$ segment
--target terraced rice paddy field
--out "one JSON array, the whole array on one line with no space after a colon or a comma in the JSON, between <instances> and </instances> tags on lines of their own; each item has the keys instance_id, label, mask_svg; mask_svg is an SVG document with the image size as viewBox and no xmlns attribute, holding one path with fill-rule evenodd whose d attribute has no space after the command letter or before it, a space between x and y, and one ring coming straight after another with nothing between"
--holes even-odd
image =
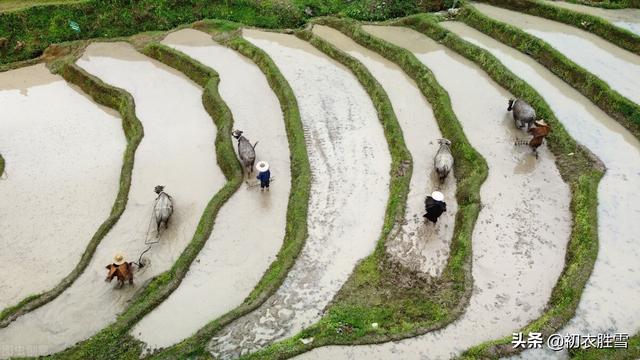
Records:
<instances>
[{"instance_id":1,"label":"terraced rice paddy field","mask_svg":"<svg viewBox=\"0 0 640 360\"><path fill-rule=\"evenodd\" d=\"M191 15L150 28L143 13L131 30L113 29L101 35L80 20L81 32L20 38L34 30L15 23L16 34L0 32L0 162L0 358L113 359L640 359L640 11L636 2L579 3L491 0L481 3L440 4L438 13L415 6L378 5L379 12L361 12L357 1L344 8L285 1L254 15L251 1L239 6L235 15L224 6L208 10L224 19L192 19ZM0 2L0 22L52 12L51 24L66 25L65 11L90 15L93 1L17 4ZM552 130L534 156L525 130L516 127L507 102L513 98L528 102ZM255 151L256 162L268 161L272 177L269 189L261 189L255 168L248 174L233 130L241 130ZM124 253L133 273L133 284L103 281L116 253ZM444 180L439 180L433 165L442 138L450 139L454 168ZM155 227L156 185L171 195L174 210L166 227ZM448 206L436 224L423 218L425 197L438 189ZM579 346L570 341L592 338ZM517 347L518 333L526 343Z\"/></svg>"}]
</instances>

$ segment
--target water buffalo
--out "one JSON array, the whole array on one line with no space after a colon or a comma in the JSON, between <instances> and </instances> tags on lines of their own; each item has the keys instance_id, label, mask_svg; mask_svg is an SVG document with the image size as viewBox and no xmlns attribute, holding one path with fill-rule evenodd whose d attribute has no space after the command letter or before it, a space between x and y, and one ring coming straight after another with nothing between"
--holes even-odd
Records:
<instances>
[{"instance_id":1,"label":"water buffalo","mask_svg":"<svg viewBox=\"0 0 640 360\"><path fill-rule=\"evenodd\" d=\"M526 102L520 99L510 99L508 103L508 111L512 111L513 118L515 122L516 127L527 130L528 131L534 123L536 117L536 113L534 109Z\"/></svg>"},{"instance_id":2,"label":"water buffalo","mask_svg":"<svg viewBox=\"0 0 640 360\"><path fill-rule=\"evenodd\" d=\"M160 233L161 226L164 225L164 229L166 229L168 225L168 222L173 212L173 205L171 196L164 192L164 186L157 185L154 190L158 195L154 207L154 216L156 224L157 229L156 233L156 237L159 237Z\"/></svg>"},{"instance_id":3,"label":"water buffalo","mask_svg":"<svg viewBox=\"0 0 640 360\"><path fill-rule=\"evenodd\" d=\"M450 147L451 145L451 141L443 138L444 139L437 139L440 146L434 158L434 166L439 178L441 183L444 181L453 167L454 161L451 151Z\"/></svg>"},{"instance_id":4,"label":"water buffalo","mask_svg":"<svg viewBox=\"0 0 640 360\"><path fill-rule=\"evenodd\" d=\"M239 130L234 130L231 135L238 140L238 151L239 157L243 167L247 172L247 176L252 174L256 156L255 152L255 148L258 142L252 145L251 144L248 139L243 136L243 131Z\"/></svg>"}]
</instances>

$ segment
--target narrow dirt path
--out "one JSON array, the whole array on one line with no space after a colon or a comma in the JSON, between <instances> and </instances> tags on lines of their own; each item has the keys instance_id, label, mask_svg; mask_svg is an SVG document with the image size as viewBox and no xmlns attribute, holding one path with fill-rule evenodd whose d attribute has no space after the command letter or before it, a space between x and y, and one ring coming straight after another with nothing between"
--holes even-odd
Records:
<instances>
[{"instance_id":1,"label":"narrow dirt path","mask_svg":"<svg viewBox=\"0 0 640 360\"><path fill-rule=\"evenodd\" d=\"M548 150L542 148L537 161L527 148L514 148L513 139L524 137L524 133L515 128L511 115L506 110L510 95L491 80L474 64L419 33L407 28L393 27L365 26L364 29L373 35L412 51L416 57L432 70L440 83L449 93L453 108L472 146L479 151L488 162L489 176L480 190L483 206L473 233L473 266L474 290L468 307L462 317L444 329L403 341L371 346L319 348L301 357L307 359L343 358L402 359L447 359L477 343L510 334L540 314L563 267L566 247L570 232L571 220L569 209L570 193L567 185L563 182Z\"/></svg>"},{"instance_id":2,"label":"narrow dirt path","mask_svg":"<svg viewBox=\"0 0 640 360\"><path fill-rule=\"evenodd\" d=\"M11 71L0 73L0 149L6 162L6 172L0 180L0 263L6 265L0 273L0 310L15 304L27 296L51 289L75 267L90 240L98 228L108 217L119 189L120 172L123 151L126 144L119 115L110 109L98 105L58 76L51 74L43 63Z\"/></svg>"},{"instance_id":3,"label":"narrow dirt path","mask_svg":"<svg viewBox=\"0 0 640 360\"><path fill-rule=\"evenodd\" d=\"M311 163L312 178L308 225L309 235L305 246L282 286L261 308L226 327L210 344L210 350L214 356L224 359L233 358L256 350L272 342L291 335L317 321L323 309L346 280L358 260L372 252L381 230L388 196L390 157L382 129L371 101L354 76L345 68L329 59L309 44L291 35L245 30L243 36L270 55L292 87L298 101Z\"/></svg>"},{"instance_id":4,"label":"narrow dirt path","mask_svg":"<svg viewBox=\"0 0 640 360\"><path fill-rule=\"evenodd\" d=\"M637 219L640 214L640 195L637 191L640 186L640 142L617 122L609 117L577 91L532 59L461 23L444 23L445 27L477 45L487 49L511 70L538 90L548 103L558 118L576 140L585 145L603 161L607 169L599 188L598 222L599 252L592 275L584 291L575 317L560 333L565 334L572 333L593 334L608 332L624 332L634 335L640 328L640 315L634 294L640 293L640 263L634 259L640 258L640 249L635 245L640 226ZM529 351L525 358L539 358L564 357L564 354L544 353L540 351Z\"/></svg>"},{"instance_id":5,"label":"narrow dirt path","mask_svg":"<svg viewBox=\"0 0 640 360\"><path fill-rule=\"evenodd\" d=\"M637 104L640 104L640 78L640 57L628 51L622 49L595 35L577 28L550 20L480 3L474 3L473 6L485 15L519 28L541 39L579 65L608 83L610 87Z\"/></svg>"},{"instance_id":6,"label":"narrow dirt path","mask_svg":"<svg viewBox=\"0 0 640 360\"><path fill-rule=\"evenodd\" d=\"M216 70L220 76L219 92L232 111L235 128L240 129L251 142L260 141L256 148L257 160L268 160L274 180L269 192L261 192L254 174L248 181L253 186L243 185L222 208L217 217L213 233L178 289L158 307L133 328L131 334L145 342L150 349L169 346L191 335L207 323L238 306L249 294L276 256L285 234L287 206L290 186L290 167L288 142L279 102L266 80L265 76L256 65L234 51L215 43L208 34L190 28L169 34L162 43L180 51Z\"/></svg>"},{"instance_id":7,"label":"narrow dirt path","mask_svg":"<svg viewBox=\"0 0 640 360\"><path fill-rule=\"evenodd\" d=\"M623 9L608 9L578 4L571 3L563 1L545 1L546 4L559 7L578 12L600 17L610 22L619 27L640 35L640 9L629 8Z\"/></svg>"},{"instance_id":8,"label":"narrow dirt path","mask_svg":"<svg viewBox=\"0 0 640 360\"><path fill-rule=\"evenodd\" d=\"M453 171L442 186L434 172L433 159L439 147L437 140L442 137L436 122L430 105L422 95L414 82L396 65L378 54L359 45L341 32L326 26L314 25L313 32L363 63L384 88L388 95L402 129L406 144L412 155L414 169L407 201L405 222L399 235L387 242L387 251L409 268L427 273L433 276L439 276L448 258L453 231L457 204L455 196L456 184ZM439 188L444 193L447 204L447 212L443 214L436 225L426 222L423 217L425 196Z\"/></svg>"},{"instance_id":9,"label":"narrow dirt path","mask_svg":"<svg viewBox=\"0 0 640 360\"><path fill-rule=\"evenodd\" d=\"M30 355L47 354L61 350L92 335L114 320L134 294L150 278L168 269L191 239L203 210L212 196L226 181L216 162L214 146L215 126L201 103L202 90L177 72L136 52L128 43L93 43L77 64L107 83L122 88L131 93L135 100L137 114L144 127L145 135L137 150L128 205L119 221L101 243L87 269L73 285L52 302L22 317L0 332L0 343L13 346L17 349L24 345L37 344L42 346L29 349ZM133 286L127 284L121 289L114 289L117 285L103 282L106 275L105 266L113 261L116 251L125 251L129 261L137 261L140 253L147 248L145 241L155 198L154 185L166 185L166 190L174 198L174 212L168 227L148 254L148 265L135 272L135 282ZM153 231L149 235L152 239L156 236Z\"/></svg>"}]
</instances>

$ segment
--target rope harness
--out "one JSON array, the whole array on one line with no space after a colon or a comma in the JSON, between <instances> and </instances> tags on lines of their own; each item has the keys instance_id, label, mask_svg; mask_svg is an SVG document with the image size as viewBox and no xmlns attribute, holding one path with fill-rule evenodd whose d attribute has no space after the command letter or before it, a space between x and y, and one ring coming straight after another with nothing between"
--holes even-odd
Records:
<instances>
[{"instance_id":1,"label":"rope harness","mask_svg":"<svg viewBox=\"0 0 640 360\"><path fill-rule=\"evenodd\" d=\"M154 244L159 243L160 239L159 240L160 233L156 236L150 236L155 216L155 208L160 198L160 193L155 200L151 210L151 214L147 229L145 236L144 244L149 245L146 249L142 251L137 262L134 262L134 264L141 268L145 266L142 260L143 255L149 251L150 251ZM166 194L168 195L170 200L172 199L170 195Z\"/></svg>"}]
</instances>

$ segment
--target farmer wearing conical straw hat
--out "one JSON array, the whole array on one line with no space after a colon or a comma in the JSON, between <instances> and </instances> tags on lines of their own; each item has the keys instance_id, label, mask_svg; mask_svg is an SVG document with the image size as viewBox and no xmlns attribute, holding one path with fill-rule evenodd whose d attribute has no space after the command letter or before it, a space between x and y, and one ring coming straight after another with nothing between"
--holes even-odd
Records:
<instances>
[{"instance_id":1,"label":"farmer wearing conical straw hat","mask_svg":"<svg viewBox=\"0 0 640 360\"><path fill-rule=\"evenodd\" d=\"M444 194L438 191L434 191L431 195L426 197L425 204L425 210L426 212L423 216L433 223L436 223L441 214L446 211L446 204L444 201Z\"/></svg>"},{"instance_id":2,"label":"farmer wearing conical straw hat","mask_svg":"<svg viewBox=\"0 0 640 360\"><path fill-rule=\"evenodd\" d=\"M542 144L544 139L550 132L550 127L543 118L538 120L534 122L535 126L531 128L527 131L534 137L530 140L529 145L538 159L538 154L537 150Z\"/></svg>"},{"instance_id":3,"label":"farmer wearing conical straw hat","mask_svg":"<svg viewBox=\"0 0 640 360\"><path fill-rule=\"evenodd\" d=\"M262 192L266 188L267 191L269 191L269 187L270 183L271 175L268 162L264 161L260 161L256 164L256 168L258 172L257 179L260 180L260 184L261 190Z\"/></svg>"}]
</instances>

